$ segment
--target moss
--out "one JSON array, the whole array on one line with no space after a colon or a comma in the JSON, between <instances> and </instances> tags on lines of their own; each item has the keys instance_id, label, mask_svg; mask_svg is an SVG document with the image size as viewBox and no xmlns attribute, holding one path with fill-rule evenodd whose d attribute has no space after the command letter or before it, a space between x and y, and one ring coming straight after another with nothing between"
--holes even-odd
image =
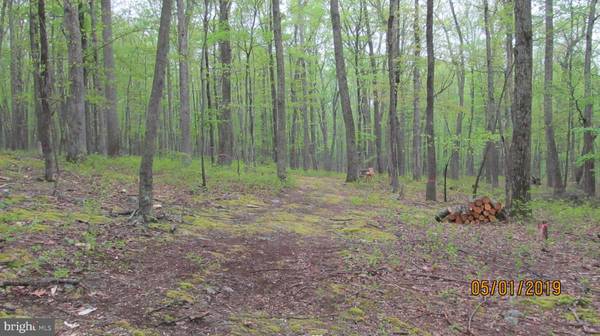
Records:
<instances>
[{"instance_id":1,"label":"moss","mask_svg":"<svg viewBox=\"0 0 600 336\"><path fill-rule=\"evenodd\" d=\"M9 268L16 269L22 268L32 262L33 258L29 252L23 249L11 249L4 252L0 253L0 265L5 265Z\"/></svg>"},{"instance_id":2,"label":"moss","mask_svg":"<svg viewBox=\"0 0 600 336\"><path fill-rule=\"evenodd\" d=\"M345 236L352 239L361 239L369 242L380 241L392 241L397 239L394 234L381 230L374 228L363 226L353 226L351 227L344 228L339 231Z\"/></svg>"},{"instance_id":3,"label":"moss","mask_svg":"<svg viewBox=\"0 0 600 336\"><path fill-rule=\"evenodd\" d=\"M557 296L548 296L532 297L522 301L523 304L527 305L531 305L535 306L544 310L550 310L558 306L567 306L572 305L578 301L578 299L572 296L565 294Z\"/></svg>"},{"instance_id":4,"label":"moss","mask_svg":"<svg viewBox=\"0 0 600 336\"><path fill-rule=\"evenodd\" d=\"M314 319L306 318L308 319L290 319L288 322L289 330L297 335L326 335L328 331L324 328L325 324L321 321Z\"/></svg>"},{"instance_id":5,"label":"moss","mask_svg":"<svg viewBox=\"0 0 600 336\"><path fill-rule=\"evenodd\" d=\"M596 310L592 307L586 308L579 307L576 309L577 317L582 321L588 322L594 325L600 324L600 316ZM568 312L565 314L565 318L570 321L575 321L577 320L575 316L572 312Z\"/></svg>"},{"instance_id":6,"label":"moss","mask_svg":"<svg viewBox=\"0 0 600 336\"><path fill-rule=\"evenodd\" d=\"M342 314L342 319L356 322L360 322L364 321L365 315L364 311L361 308L357 307L351 307Z\"/></svg>"},{"instance_id":7,"label":"moss","mask_svg":"<svg viewBox=\"0 0 600 336\"><path fill-rule=\"evenodd\" d=\"M127 321L123 320L114 323L115 326L119 328L123 329L127 332L132 336L158 336L161 335L157 332L152 330L146 329L140 329L133 326Z\"/></svg>"},{"instance_id":8,"label":"moss","mask_svg":"<svg viewBox=\"0 0 600 336\"><path fill-rule=\"evenodd\" d=\"M184 302L190 303L191 304L195 303L195 298L190 294L185 291L181 290L168 290L165 295L166 297L175 301Z\"/></svg>"},{"instance_id":9,"label":"moss","mask_svg":"<svg viewBox=\"0 0 600 336\"><path fill-rule=\"evenodd\" d=\"M387 325L390 332L395 333L401 334L416 335L429 336L430 334L399 319L395 317L386 317L384 320Z\"/></svg>"},{"instance_id":10,"label":"moss","mask_svg":"<svg viewBox=\"0 0 600 336\"><path fill-rule=\"evenodd\" d=\"M195 288L195 287L192 283L186 282L180 282L179 284L179 288L182 290L190 290Z\"/></svg>"},{"instance_id":11,"label":"moss","mask_svg":"<svg viewBox=\"0 0 600 336\"><path fill-rule=\"evenodd\" d=\"M163 232L171 232L172 230L172 225L168 223L164 222L158 222L154 223L150 223L148 226L149 228Z\"/></svg>"}]
</instances>

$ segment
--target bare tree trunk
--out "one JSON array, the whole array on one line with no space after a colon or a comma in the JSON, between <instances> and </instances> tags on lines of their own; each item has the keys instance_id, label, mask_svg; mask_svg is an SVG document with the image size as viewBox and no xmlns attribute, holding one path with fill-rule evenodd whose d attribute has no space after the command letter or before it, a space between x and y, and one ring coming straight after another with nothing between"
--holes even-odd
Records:
<instances>
[{"instance_id":1,"label":"bare tree trunk","mask_svg":"<svg viewBox=\"0 0 600 336\"><path fill-rule=\"evenodd\" d=\"M433 122L434 114L434 76L435 64L433 38L433 0L427 0L426 31L427 61L427 95L426 116L425 133L427 137L427 168L428 178L426 188L426 200L436 201L436 156L435 149L434 126Z\"/></svg>"},{"instance_id":2,"label":"bare tree trunk","mask_svg":"<svg viewBox=\"0 0 600 336\"><path fill-rule=\"evenodd\" d=\"M413 141L412 145L413 149L412 164L412 168L413 180L420 180L422 169L421 146L421 127L420 104L420 94L421 84L419 67L421 50L421 41L420 39L421 31L419 23L419 0L415 0L414 9L415 9L414 20L414 53L413 76Z\"/></svg>"},{"instance_id":3,"label":"bare tree trunk","mask_svg":"<svg viewBox=\"0 0 600 336\"><path fill-rule=\"evenodd\" d=\"M390 9L387 28L387 35L386 39L388 58L388 67L390 91L389 104L389 125L390 135L389 139L390 155L390 161L388 167L391 181L392 191L397 192L399 187L398 172L398 150L398 146L396 134L398 130L397 119L396 115L397 111L398 88L399 82L398 57L399 52L398 39L398 26L399 4L399 0L390 0Z\"/></svg>"},{"instance_id":4,"label":"bare tree trunk","mask_svg":"<svg viewBox=\"0 0 600 336\"><path fill-rule=\"evenodd\" d=\"M105 110L106 114L107 144L107 151L108 155L113 156L119 155L120 147L120 135L117 111L117 99L116 90L115 67L114 55L112 47L112 23L111 0L101 0L101 6L103 30L102 34L104 43L103 51L104 65L104 70L106 79L105 88L105 96L108 104Z\"/></svg>"},{"instance_id":5,"label":"bare tree trunk","mask_svg":"<svg viewBox=\"0 0 600 336\"><path fill-rule=\"evenodd\" d=\"M355 129L350 102L350 97L348 87L342 41L338 0L330 0L330 10L332 23L334 46L334 53L336 65L336 74L340 92L342 111L346 132L347 173L346 182L351 182L356 181L358 174L358 163L356 149Z\"/></svg>"},{"instance_id":6,"label":"bare tree trunk","mask_svg":"<svg viewBox=\"0 0 600 336\"><path fill-rule=\"evenodd\" d=\"M85 110L85 98L83 74L83 58L81 38L81 34L79 26L79 22L78 7L69 0L64 0L64 23L67 36L70 91L68 98L68 113L67 160L73 162L79 162L85 159L86 155Z\"/></svg>"},{"instance_id":7,"label":"bare tree trunk","mask_svg":"<svg viewBox=\"0 0 600 336\"><path fill-rule=\"evenodd\" d=\"M531 115L532 93L532 33L531 0L515 0L514 6L515 28L515 77L513 109L513 136L510 150L511 170L510 174L511 184L511 199L506 202L513 212L518 215L525 215L529 213L527 205L530 199L531 140Z\"/></svg>"},{"instance_id":8,"label":"bare tree trunk","mask_svg":"<svg viewBox=\"0 0 600 336\"><path fill-rule=\"evenodd\" d=\"M2 46L4 37L6 30L4 27L5 18L7 10L7 7L12 0L3 0L2 2L2 6L0 10L0 56L2 53Z\"/></svg>"},{"instance_id":9,"label":"bare tree trunk","mask_svg":"<svg viewBox=\"0 0 600 336\"><path fill-rule=\"evenodd\" d=\"M214 155L215 151L214 130L213 122L214 116L214 112L212 106L211 92L210 77L210 71L209 62L207 41L208 37L208 16L210 9L209 0L204 0L203 32L203 54L205 69L205 85L207 105L209 120L209 154L211 159L211 163L215 164L214 163L215 159Z\"/></svg>"},{"instance_id":10,"label":"bare tree trunk","mask_svg":"<svg viewBox=\"0 0 600 336\"><path fill-rule=\"evenodd\" d=\"M231 55L229 17L229 13L231 5L231 0L220 0L219 22L224 34L219 43L220 59L223 67L222 72L221 93L222 91L221 102L221 111L219 127L219 143L218 164L230 164L234 156L233 147L233 126L231 110L231 83L230 79L231 71Z\"/></svg>"},{"instance_id":11,"label":"bare tree trunk","mask_svg":"<svg viewBox=\"0 0 600 336\"><path fill-rule=\"evenodd\" d=\"M188 46L188 18L186 6L183 0L177 0L177 13L178 25L177 23L178 37L179 67L180 111L181 150L185 154L191 155L190 128L190 110L189 93Z\"/></svg>"},{"instance_id":12,"label":"bare tree trunk","mask_svg":"<svg viewBox=\"0 0 600 336\"><path fill-rule=\"evenodd\" d=\"M471 136L472 136L473 123L475 104L475 87L474 72L473 65L471 65L470 70L471 75L470 86L470 113L468 133L467 137L468 141L467 151L466 158L466 174L469 176L475 176L474 157L474 153Z\"/></svg>"},{"instance_id":13,"label":"bare tree trunk","mask_svg":"<svg viewBox=\"0 0 600 336\"><path fill-rule=\"evenodd\" d=\"M583 177L582 181L584 190L589 196L594 196L596 187L594 165L595 167L594 148L595 135L591 129L593 126L592 120L593 116L592 81L591 76L591 72L593 33L593 26L596 19L595 12L595 8L598 0L591 0L589 10L588 22L585 36L586 42L584 62L584 94L586 103L584 110L584 127L587 129L584 133L584 142L582 156L590 156L585 161L583 167Z\"/></svg>"},{"instance_id":14,"label":"bare tree trunk","mask_svg":"<svg viewBox=\"0 0 600 336\"><path fill-rule=\"evenodd\" d=\"M460 175L460 151L462 132L462 126L464 114L464 98L465 76L465 67L464 44L463 34L457 18L452 0L449 1L455 26L459 39L459 61L457 74L458 82L459 108L456 123L456 133L457 139L454 143L451 155L450 166L450 178L458 179Z\"/></svg>"},{"instance_id":15,"label":"bare tree trunk","mask_svg":"<svg viewBox=\"0 0 600 336\"><path fill-rule=\"evenodd\" d=\"M22 52L23 48L20 41L22 40L22 30L23 21L13 8L14 4L9 0L8 10L9 12L9 31L11 58L10 64L11 84L11 103L13 119L12 121L11 144L12 149L28 149L28 133L27 110L23 101L23 97L24 86L22 68L23 56Z\"/></svg>"},{"instance_id":16,"label":"bare tree trunk","mask_svg":"<svg viewBox=\"0 0 600 336\"><path fill-rule=\"evenodd\" d=\"M563 190L559 161L553 126L553 49L554 45L553 10L553 0L545 0L545 29L546 27L544 65L545 69L544 76L544 113L545 131L547 150L546 168L547 172L547 182L549 187L554 187L554 194L560 194Z\"/></svg>"},{"instance_id":17,"label":"bare tree trunk","mask_svg":"<svg viewBox=\"0 0 600 336\"><path fill-rule=\"evenodd\" d=\"M378 88L378 74L371 32L370 27L370 19L367 17L366 24L369 52L370 69L372 73L373 79L372 86L373 84L374 122L374 132L375 138L377 171L381 174L384 170L382 137L380 100Z\"/></svg>"},{"instance_id":18,"label":"bare tree trunk","mask_svg":"<svg viewBox=\"0 0 600 336\"><path fill-rule=\"evenodd\" d=\"M274 118L276 122L276 154L277 174L280 180L284 181L287 177L286 168L287 163L286 156L286 122L285 99L285 73L281 23L281 15L279 5L279 0L272 0L273 31L275 47L277 72L276 113L276 118Z\"/></svg>"},{"instance_id":19,"label":"bare tree trunk","mask_svg":"<svg viewBox=\"0 0 600 336\"><path fill-rule=\"evenodd\" d=\"M56 172L56 168L55 155L53 151L51 127L52 121L52 113L49 100L52 92L50 75L51 71L49 59L48 42L48 38L46 28L45 5L44 0L38 0L38 18L40 38L40 71L41 85L40 87L41 113L38 117L38 131L45 163L45 181L54 181L54 176Z\"/></svg>"},{"instance_id":20,"label":"bare tree trunk","mask_svg":"<svg viewBox=\"0 0 600 336\"><path fill-rule=\"evenodd\" d=\"M144 138L144 144L140 169L139 196L139 213L145 222L149 220L152 214L153 194L153 160L155 151L159 109L164 87L165 75L168 58L170 24L172 7L172 0L163 0L162 5L158 38L156 58L152 88L146 116L146 128Z\"/></svg>"},{"instance_id":21,"label":"bare tree trunk","mask_svg":"<svg viewBox=\"0 0 600 336\"><path fill-rule=\"evenodd\" d=\"M494 95L494 78L493 63L492 44L488 0L484 0L484 21L486 41L486 55L487 77L486 127L487 131L491 133L495 133L497 122L497 108ZM497 147L495 142L491 140L488 140L484 152L488 157L485 164L487 182L491 183L493 187L498 187L498 168L499 164Z\"/></svg>"},{"instance_id":22,"label":"bare tree trunk","mask_svg":"<svg viewBox=\"0 0 600 336\"><path fill-rule=\"evenodd\" d=\"M92 75L92 81L94 89L98 96L104 96L104 90L100 82L100 70L98 53L97 26L96 7L94 0L90 0L89 3L91 22L91 35L93 55L93 63L95 66ZM95 141L95 151L102 154L107 154L107 147L106 149L107 142L105 112L105 107L95 102L92 106L92 114L94 115L95 125L95 132L96 136Z\"/></svg>"}]
</instances>

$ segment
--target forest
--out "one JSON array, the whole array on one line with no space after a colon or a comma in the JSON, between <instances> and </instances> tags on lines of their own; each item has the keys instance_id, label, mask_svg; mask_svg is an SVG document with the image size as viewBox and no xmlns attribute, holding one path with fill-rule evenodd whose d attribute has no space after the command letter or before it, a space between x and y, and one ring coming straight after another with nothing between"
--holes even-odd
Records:
<instances>
[{"instance_id":1,"label":"forest","mask_svg":"<svg viewBox=\"0 0 600 336\"><path fill-rule=\"evenodd\" d=\"M596 0L163 0L0 0L0 111L0 321L50 318L58 335L600 335L600 199L597 193L598 124L593 115L600 105L600 13Z\"/></svg>"}]
</instances>

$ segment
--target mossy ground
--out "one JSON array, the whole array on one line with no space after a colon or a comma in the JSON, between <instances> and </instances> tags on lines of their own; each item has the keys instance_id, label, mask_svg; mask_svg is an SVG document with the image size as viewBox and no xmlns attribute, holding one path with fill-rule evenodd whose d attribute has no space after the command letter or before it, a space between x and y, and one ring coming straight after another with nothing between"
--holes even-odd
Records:
<instances>
[{"instance_id":1,"label":"mossy ground","mask_svg":"<svg viewBox=\"0 0 600 336\"><path fill-rule=\"evenodd\" d=\"M0 198L0 280L45 277L73 277L81 280L85 287L58 286L54 295L49 294L52 288L0 289L1 302L9 302L15 309L0 308L0 314L38 316L55 313L59 319L89 328L91 335L177 335L181 334L244 335L447 335L466 333L470 318L472 332L480 335L543 333L558 330L577 331L579 320L591 329L599 327L598 239L600 211L591 201L576 206L566 201L543 198L544 187L534 187L533 220L474 226L453 225L434 222L433 215L447 203L424 201L423 183L403 179L403 197L390 193L386 176L348 184L340 173L292 171L284 185L275 177L273 166L248 166L208 167L208 189L201 188L199 163L174 156L158 157L155 163L155 195L159 220L146 227L133 227L126 217L114 213L134 208L139 158L127 157L111 159L93 155L78 166L61 162L63 172L58 187L37 180L43 163L29 153L0 153L0 176L7 178L11 194ZM470 296L469 281L475 279L538 279L561 279L564 294L558 297L536 297L490 298L473 313L481 298ZM450 204L467 201L473 179L449 180ZM535 224L542 219L550 222L550 240L539 242ZM517 309L527 316L515 326L503 318L509 310ZM502 190L492 190L483 182L480 191L501 200ZM90 305L99 309L87 316L77 316L79 307Z\"/></svg>"}]
</instances>

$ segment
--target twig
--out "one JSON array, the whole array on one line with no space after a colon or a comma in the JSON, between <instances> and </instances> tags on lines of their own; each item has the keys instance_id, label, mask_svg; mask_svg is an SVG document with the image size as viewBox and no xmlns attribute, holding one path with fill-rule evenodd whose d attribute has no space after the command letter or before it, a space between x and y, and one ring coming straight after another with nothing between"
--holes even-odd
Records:
<instances>
[{"instance_id":1,"label":"twig","mask_svg":"<svg viewBox=\"0 0 600 336\"><path fill-rule=\"evenodd\" d=\"M472 334L471 326L472 320L477 311L482 305L482 304L486 302L486 297L484 297L483 301L480 301L478 305L474 308L469 317L468 321L467 332L470 334Z\"/></svg>"},{"instance_id":2,"label":"twig","mask_svg":"<svg viewBox=\"0 0 600 336\"><path fill-rule=\"evenodd\" d=\"M0 288L3 288L13 286L25 286L40 287L55 284L62 284L77 285L81 282L79 280L70 278L65 279L53 278L40 278L42 279L20 280L11 281L9 280L0 282Z\"/></svg>"},{"instance_id":3,"label":"twig","mask_svg":"<svg viewBox=\"0 0 600 336\"><path fill-rule=\"evenodd\" d=\"M441 276L425 274L417 273L409 273L407 274L419 277L426 277L431 278L437 280L442 280L454 282L468 282L466 281L460 280L452 278L449 278Z\"/></svg>"}]
</instances>

